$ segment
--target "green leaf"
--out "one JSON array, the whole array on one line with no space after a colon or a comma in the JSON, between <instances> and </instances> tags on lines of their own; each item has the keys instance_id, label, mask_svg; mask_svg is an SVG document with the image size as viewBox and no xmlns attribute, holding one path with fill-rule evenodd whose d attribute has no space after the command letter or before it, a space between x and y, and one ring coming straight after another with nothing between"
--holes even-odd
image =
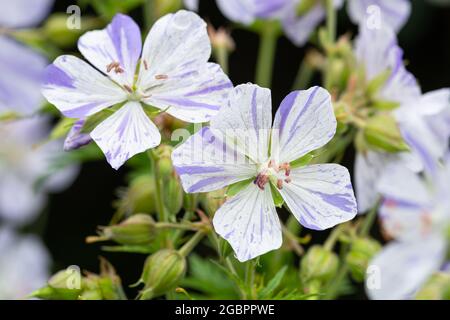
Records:
<instances>
[{"instance_id":1,"label":"green leaf","mask_svg":"<svg viewBox=\"0 0 450 320\"><path fill-rule=\"evenodd\" d=\"M269 299L273 297L275 291L279 286L280 285L287 270L287 266L282 267L277 273L269 282L258 294L258 298L261 299Z\"/></svg>"},{"instance_id":2,"label":"green leaf","mask_svg":"<svg viewBox=\"0 0 450 320\"><path fill-rule=\"evenodd\" d=\"M59 139L66 136L76 121L76 119L70 118L63 118L59 120L59 121L53 129L50 134L50 139L53 140Z\"/></svg>"},{"instance_id":3,"label":"green leaf","mask_svg":"<svg viewBox=\"0 0 450 320\"><path fill-rule=\"evenodd\" d=\"M227 187L226 196L229 197L231 197L235 195L241 191L254 181L254 179L253 178L237 182Z\"/></svg>"}]
</instances>

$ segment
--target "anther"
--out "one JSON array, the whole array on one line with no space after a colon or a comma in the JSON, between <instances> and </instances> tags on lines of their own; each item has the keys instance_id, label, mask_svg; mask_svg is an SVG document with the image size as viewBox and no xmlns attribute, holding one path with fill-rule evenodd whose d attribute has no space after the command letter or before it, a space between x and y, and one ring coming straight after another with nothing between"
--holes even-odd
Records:
<instances>
[{"instance_id":1,"label":"anther","mask_svg":"<svg viewBox=\"0 0 450 320\"><path fill-rule=\"evenodd\" d=\"M115 73L122 73L125 71L120 67L120 63L118 62L112 62L108 65L107 66L107 71L109 74L113 69Z\"/></svg>"},{"instance_id":2,"label":"anther","mask_svg":"<svg viewBox=\"0 0 450 320\"><path fill-rule=\"evenodd\" d=\"M284 181L287 183L289 183L293 180L289 177L287 177L287 179L286 177Z\"/></svg>"},{"instance_id":3,"label":"anther","mask_svg":"<svg viewBox=\"0 0 450 320\"><path fill-rule=\"evenodd\" d=\"M164 80L168 79L168 76L166 75L155 75L155 79L158 80Z\"/></svg>"},{"instance_id":4,"label":"anther","mask_svg":"<svg viewBox=\"0 0 450 320\"><path fill-rule=\"evenodd\" d=\"M145 70L148 70L148 64L146 60L143 60L143 62Z\"/></svg>"},{"instance_id":5,"label":"anther","mask_svg":"<svg viewBox=\"0 0 450 320\"><path fill-rule=\"evenodd\" d=\"M285 170L285 175L288 176L290 175L291 167L290 169L290 164L288 163L283 163L283 164L279 166L280 171L281 170Z\"/></svg>"},{"instance_id":6,"label":"anther","mask_svg":"<svg viewBox=\"0 0 450 320\"><path fill-rule=\"evenodd\" d=\"M131 87L125 84L125 85L122 86L130 93L134 92L133 91Z\"/></svg>"},{"instance_id":7,"label":"anther","mask_svg":"<svg viewBox=\"0 0 450 320\"><path fill-rule=\"evenodd\" d=\"M283 187L283 180L279 179L277 181L277 188L281 190Z\"/></svg>"}]
</instances>

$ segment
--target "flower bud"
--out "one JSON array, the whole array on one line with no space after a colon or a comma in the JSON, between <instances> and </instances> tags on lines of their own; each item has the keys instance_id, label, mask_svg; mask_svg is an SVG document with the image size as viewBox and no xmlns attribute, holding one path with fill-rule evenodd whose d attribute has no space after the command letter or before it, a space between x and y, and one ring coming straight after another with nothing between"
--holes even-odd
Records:
<instances>
[{"instance_id":1,"label":"flower bud","mask_svg":"<svg viewBox=\"0 0 450 320\"><path fill-rule=\"evenodd\" d=\"M222 205L225 201L225 197L226 191L225 189L221 189L214 191L206 193L207 194L202 195L201 201L201 205L204 210L208 215L212 217L215 213Z\"/></svg>"},{"instance_id":2,"label":"flower bud","mask_svg":"<svg viewBox=\"0 0 450 320\"><path fill-rule=\"evenodd\" d=\"M306 281L317 280L325 282L331 279L337 272L339 264L339 260L336 254L333 252L324 248L324 247L319 245L315 245L310 248L301 261L301 265L300 274L301 278Z\"/></svg>"},{"instance_id":3,"label":"flower bud","mask_svg":"<svg viewBox=\"0 0 450 320\"><path fill-rule=\"evenodd\" d=\"M345 259L348 266L353 279L358 282L364 281L366 270L368 266L370 261L374 256L381 248L381 246L376 240L368 238L358 238L352 241L350 250Z\"/></svg>"},{"instance_id":4,"label":"flower bud","mask_svg":"<svg viewBox=\"0 0 450 320\"><path fill-rule=\"evenodd\" d=\"M156 232L155 223L152 217L146 214L136 214L127 219L120 224L106 227L103 228L101 237L112 240L124 245L143 245L150 244L155 237Z\"/></svg>"},{"instance_id":5,"label":"flower bud","mask_svg":"<svg viewBox=\"0 0 450 320\"><path fill-rule=\"evenodd\" d=\"M50 278L46 286L37 290L33 292L30 296L42 299L53 300L77 300L82 291L82 281L81 274L77 271L69 268L65 270L62 270L58 272Z\"/></svg>"},{"instance_id":6,"label":"flower bud","mask_svg":"<svg viewBox=\"0 0 450 320\"><path fill-rule=\"evenodd\" d=\"M140 175L132 180L129 186L126 190L121 192L120 198L117 202L117 206L119 211L126 215L130 215L134 213L143 213L152 214L156 212L155 205L154 197L155 189L155 178L151 175Z\"/></svg>"},{"instance_id":7,"label":"flower bud","mask_svg":"<svg viewBox=\"0 0 450 320\"><path fill-rule=\"evenodd\" d=\"M162 179L162 189L164 196L164 205L165 207L171 215L176 215L181 209L183 205L183 191L180 180L175 171L171 159L171 155L173 148L167 145L162 145L158 148L158 152L160 156L159 163L160 168L160 172Z\"/></svg>"},{"instance_id":8,"label":"flower bud","mask_svg":"<svg viewBox=\"0 0 450 320\"><path fill-rule=\"evenodd\" d=\"M231 52L235 50L235 43L229 32L226 29L222 28L215 29L212 25L208 25L208 32L211 42L213 49L213 50L217 51L224 50L227 52Z\"/></svg>"},{"instance_id":9,"label":"flower bud","mask_svg":"<svg viewBox=\"0 0 450 320\"><path fill-rule=\"evenodd\" d=\"M186 260L178 251L169 249L164 249L155 253L148 257L145 263L143 272L141 277L141 281L144 282L145 286L141 293L141 299L147 300L161 295L174 288L184 275L186 268Z\"/></svg>"},{"instance_id":10,"label":"flower bud","mask_svg":"<svg viewBox=\"0 0 450 320\"><path fill-rule=\"evenodd\" d=\"M394 153L396 152L405 151L409 150L408 146L403 139L399 128L393 116L386 114L380 114L375 116L368 119L367 124L364 130L364 135L365 139L371 147L376 149Z\"/></svg>"}]
</instances>

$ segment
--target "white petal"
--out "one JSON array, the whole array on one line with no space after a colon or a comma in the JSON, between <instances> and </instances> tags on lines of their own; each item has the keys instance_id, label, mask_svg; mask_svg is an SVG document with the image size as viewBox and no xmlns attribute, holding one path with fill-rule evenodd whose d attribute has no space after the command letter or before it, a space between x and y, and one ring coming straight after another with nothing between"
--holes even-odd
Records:
<instances>
[{"instance_id":1,"label":"white petal","mask_svg":"<svg viewBox=\"0 0 450 320\"><path fill-rule=\"evenodd\" d=\"M41 55L9 38L0 35L0 46L2 49L0 52L0 113L8 111L24 115L32 114L40 108L44 100L40 91L40 83L41 77L47 63L46 59Z\"/></svg>"},{"instance_id":2,"label":"white petal","mask_svg":"<svg viewBox=\"0 0 450 320\"><path fill-rule=\"evenodd\" d=\"M213 224L216 232L229 242L236 254L238 260L242 262L249 260L272 250L277 249L282 245L282 234L280 222L272 199L270 188L266 187L264 191L252 184L232 198L227 200L215 214L213 220Z\"/></svg>"},{"instance_id":3,"label":"white petal","mask_svg":"<svg viewBox=\"0 0 450 320\"><path fill-rule=\"evenodd\" d=\"M151 121L145 113L139 102L128 102L111 116L98 125L91 133L91 137L98 145L106 156L107 160L112 167L117 170L130 158L139 153L143 152L160 144L161 136L158 129Z\"/></svg>"},{"instance_id":4,"label":"white petal","mask_svg":"<svg viewBox=\"0 0 450 320\"><path fill-rule=\"evenodd\" d=\"M425 241L405 242L394 242L387 245L370 263L366 277L366 292L371 299L378 300L382 299L387 300L411 299L417 291L432 274L433 272L438 271L444 260L446 251L446 246L445 241L441 238L430 238Z\"/></svg>"},{"instance_id":5,"label":"white petal","mask_svg":"<svg viewBox=\"0 0 450 320\"><path fill-rule=\"evenodd\" d=\"M151 30L145 42L139 77L137 84L140 92L144 97L143 102L166 111L176 117L189 122L205 122L215 115L224 103L226 96L232 85L228 78L217 64L207 63L211 53L211 45L206 29L206 23L195 13L182 10L174 14L167 15L157 21Z\"/></svg>"},{"instance_id":6,"label":"white petal","mask_svg":"<svg viewBox=\"0 0 450 320\"><path fill-rule=\"evenodd\" d=\"M228 145L235 144L237 149L241 153L246 155L256 163L261 164L268 160L269 140L272 121L271 102L271 91L253 84L244 84L236 87L230 94L228 104L221 109L218 115L211 120L211 129L213 133L219 137L226 137Z\"/></svg>"},{"instance_id":7,"label":"white petal","mask_svg":"<svg viewBox=\"0 0 450 320\"><path fill-rule=\"evenodd\" d=\"M232 21L242 23L248 25L252 23L256 18L255 6L252 0L217 0L217 5L221 11L226 17Z\"/></svg>"},{"instance_id":8,"label":"white petal","mask_svg":"<svg viewBox=\"0 0 450 320\"><path fill-rule=\"evenodd\" d=\"M344 167L336 164L325 164L323 165L313 165L291 170L291 176L292 181L289 183L284 183L280 192L290 210L301 224L309 229L318 230L326 229L347 221L353 219L357 213L356 202L352 187L348 170Z\"/></svg>"},{"instance_id":9,"label":"white petal","mask_svg":"<svg viewBox=\"0 0 450 320\"><path fill-rule=\"evenodd\" d=\"M186 192L207 192L219 189L236 182L245 180L256 176L257 172L257 165L248 161L244 155L240 154L233 148L225 144L221 139L214 135L207 126L195 134L173 151L172 156L173 165L180 176L183 187Z\"/></svg>"},{"instance_id":10,"label":"white petal","mask_svg":"<svg viewBox=\"0 0 450 320\"><path fill-rule=\"evenodd\" d=\"M387 24L396 31L400 30L401 28L406 22L410 14L411 8L410 0L349 0L347 9L351 20L355 23L358 24L366 23L367 26L373 26L375 28L381 25ZM379 20L375 21L379 16Z\"/></svg>"},{"instance_id":11,"label":"white petal","mask_svg":"<svg viewBox=\"0 0 450 320\"><path fill-rule=\"evenodd\" d=\"M127 85L131 88L133 84L137 63L141 53L142 47L142 43L140 30L137 24L128 16L121 14L116 14L109 25L105 29L88 32L81 36L78 42L78 47L83 56L99 70L106 74L121 85ZM117 72L113 69L108 72L108 65L114 62L118 62L123 72Z\"/></svg>"},{"instance_id":12,"label":"white petal","mask_svg":"<svg viewBox=\"0 0 450 320\"><path fill-rule=\"evenodd\" d=\"M276 114L273 129L271 154L277 163L290 162L299 158L311 151L321 147L331 140L335 133L336 129L336 121L329 93L324 89L320 87L313 87L307 90L291 92L282 102Z\"/></svg>"},{"instance_id":13,"label":"white petal","mask_svg":"<svg viewBox=\"0 0 450 320\"><path fill-rule=\"evenodd\" d=\"M49 102L53 104L66 116L70 118L83 118L93 114L113 105L123 101L127 98L126 92L110 80L81 59L68 55L57 57L54 63L47 67L42 92Z\"/></svg>"},{"instance_id":14,"label":"white petal","mask_svg":"<svg viewBox=\"0 0 450 320\"><path fill-rule=\"evenodd\" d=\"M226 104L226 98L229 91L233 88L232 84L219 65L212 63L204 63L197 65L191 65L179 70L177 74L172 73L167 80L158 81L162 83L152 88L146 93L150 97L142 99L145 103L159 108L175 117L187 122L196 123L207 122L218 113L219 109Z\"/></svg>"},{"instance_id":15,"label":"white petal","mask_svg":"<svg viewBox=\"0 0 450 320\"><path fill-rule=\"evenodd\" d=\"M54 0L35 0L31 1L27 0L16 0L12 1L6 0L0 0L0 6L1 10L0 19L0 26L8 28L12 28L31 27L38 24L42 20L44 19L46 15L50 13Z\"/></svg>"}]
</instances>

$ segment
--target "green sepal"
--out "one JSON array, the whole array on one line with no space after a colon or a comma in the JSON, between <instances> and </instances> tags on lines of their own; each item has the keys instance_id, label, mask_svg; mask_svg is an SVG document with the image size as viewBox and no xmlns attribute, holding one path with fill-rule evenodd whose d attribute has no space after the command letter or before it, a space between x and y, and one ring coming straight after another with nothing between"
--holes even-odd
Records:
<instances>
[{"instance_id":1,"label":"green sepal","mask_svg":"<svg viewBox=\"0 0 450 320\"><path fill-rule=\"evenodd\" d=\"M249 179L237 182L233 184L229 185L226 191L226 195L227 197L231 197L235 195L241 191L254 181L254 177Z\"/></svg>"},{"instance_id":2,"label":"green sepal","mask_svg":"<svg viewBox=\"0 0 450 320\"><path fill-rule=\"evenodd\" d=\"M309 164L314 158L315 156L313 155L315 154L309 153L305 155L298 159L297 159L290 163L290 167L292 168L296 168L304 166Z\"/></svg>"},{"instance_id":3,"label":"green sepal","mask_svg":"<svg viewBox=\"0 0 450 320\"><path fill-rule=\"evenodd\" d=\"M76 119L70 118L61 118L52 130L49 137L52 140L54 140L62 138L66 136L76 121Z\"/></svg>"},{"instance_id":4,"label":"green sepal","mask_svg":"<svg viewBox=\"0 0 450 320\"><path fill-rule=\"evenodd\" d=\"M284 200L277 188L271 182L270 184L272 197L274 202L274 205L279 208L280 208L283 206L284 202Z\"/></svg>"}]
</instances>

